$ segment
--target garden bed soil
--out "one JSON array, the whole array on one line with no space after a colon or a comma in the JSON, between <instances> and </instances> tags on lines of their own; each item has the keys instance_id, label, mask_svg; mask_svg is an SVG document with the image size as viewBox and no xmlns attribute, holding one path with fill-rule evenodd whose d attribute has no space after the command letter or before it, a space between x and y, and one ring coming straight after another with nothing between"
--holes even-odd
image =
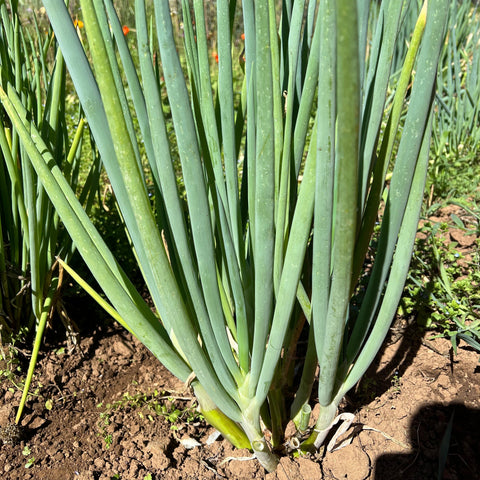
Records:
<instances>
[{"instance_id":1,"label":"garden bed soil","mask_svg":"<svg viewBox=\"0 0 480 480\"><path fill-rule=\"evenodd\" d=\"M398 319L393 326L383 348L362 380L343 402L341 410L355 414L354 423L341 439L350 439L351 443L337 450L308 457L298 456L282 457L276 472L267 474L248 450L237 450L221 437L214 439L214 429L205 424L195 411L195 403L190 391L176 379L137 341L118 326L103 324L99 327L83 329L78 346L72 349L50 335L42 348L26 410L21 423L21 437L7 427L12 423L22 394L18 384L28 365L29 352L3 345L0 360L0 435L5 443L0 440L0 478L7 480L139 480L218 479L315 480L319 479L378 480L438 479L440 451L447 452L443 480L480 480L480 378L479 353L461 342L455 356L449 341L443 338L432 340L430 334L419 329L415 320ZM478 240L456 230L445 236L445 241L455 242L468 262ZM83 298L68 310L96 322L100 315L88 311ZM437 222L448 222L452 213L462 215L458 207L449 206L430 220ZM453 429L447 433L450 420Z\"/></svg>"},{"instance_id":2,"label":"garden bed soil","mask_svg":"<svg viewBox=\"0 0 480 480\"><path fill-rule=\"evenodd\" d=\"M333 452L321 453L313 457L282 458L276 473L267 474L247 450L235 450L221 437L212 442L210 436L214 431L195 414L190 392L164 369L140 343L116 326L104 327L81 340L78 348L70 352L52 348L44 349L35 375L34 390L22 422L22 439L16 443L7 443L0 447L0 477L8 480L185 479L342 479L357 480L436 479L440 446L450 419L454 415L452 432L447 444L449 450L444 479L480 479L480 461L478 453L480 442L480 391L478 353L465 346L459 347L457 356L452 357L450 343L445 339L429 340L413 326L397 323L376 361L362 381L346 400L341 409L355 413L354 423L346 435L352 438L351 444ZM0 423L2 430L13 418L22 393L7 379L1 382Z\"/></svg>"}]
</instances>

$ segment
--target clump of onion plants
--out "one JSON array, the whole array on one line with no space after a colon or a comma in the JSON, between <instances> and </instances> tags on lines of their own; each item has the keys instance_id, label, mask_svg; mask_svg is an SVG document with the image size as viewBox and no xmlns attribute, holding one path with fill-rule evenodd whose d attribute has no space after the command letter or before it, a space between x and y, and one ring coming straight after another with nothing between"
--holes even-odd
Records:
<instances>
[{"instance_id":1,"label":"clump of onion plants","mask_svg":"<svg viewBox=\"0 0 480 480\"><path fill-rule=\"evenodd\" d=\"M69 341L75 342L76 329L61 301L62 271L55 257L69 260L75 249L70 237L63 227L52 203L30 160L28 152L20 138L25 132L20 133L7 114L8 107L3 104L0 108L0 341L12 341L18 337L28 338L34 336L34 345L16 421L19 422L28 393L46 324L56 312L65 325ZM83 172L85 181L80 181L80 165L85 119L81 113L69 121L66 109L66 67L61 51L56 48L52 30L44 32L32 17L28 27L21 24L26 20L19 15L18 2L0 2L0 88L7 93L17 115L22 118L32 140L38 138L44 144L52 162L63 171L67 183L79 193L79 201L88 210L93 203L100 173L99 160L95 161Z\"/></svg>"},{"instance_id":2,"label":"clump of onion plants","mask_svg":"<svg viewBox=\"0 0 480 480\"><path fill-rule=\"evenodd\" d=\"M130 282L80 206L45 145L28 135L28 123L10 102L14 92L0 93L3 104L22 135L24 147L74 242L101 287L117 318L174 374L192 387L204 417L236 446L250 448L267 471L275 470L283 444L285 425L292 419L298 427L295 445L303 451L319 448L331 426L340 400L362 376L382 344L400 299L411 255L425 183L438 56L443 43L448 1L426 1L415 25L392 102L387 104L393 54L401 21L409 2L383 0L374 21L369 21L369 2L324 0L320 2L232 1L216 1L216 58L208 48L203 0L182 1L183 43L175 37L169 1L154 0L154 12L147 18L144 0L135 0L135 38L126 37L110 0L81 0L81 7L88 45L88 58L63 0L44 0L46 8L110 180L153 305L153 310ZM243 17L244 52L234 44L233 26L239 8ZM320 414L313 429L306 423L311 398L318 399ZM375 251L368 251L376 221L380 223ZM367 253L372 264L366 283L362 269ZM240 71L243 82L241 92L234 87ZM318 366L318 392L311 394ZM138 69L132 59L132 50L138 58Z\"/></svg>"}]
</instances>

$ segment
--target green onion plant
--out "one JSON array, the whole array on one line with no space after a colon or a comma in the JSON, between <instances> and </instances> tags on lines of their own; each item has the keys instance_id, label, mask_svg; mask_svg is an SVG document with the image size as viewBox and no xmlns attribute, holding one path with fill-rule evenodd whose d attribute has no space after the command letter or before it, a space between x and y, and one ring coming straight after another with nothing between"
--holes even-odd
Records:
<instances>
[{"instance_id":1,"label":"green onion plant","mask_svg":"<svg viewBox=\"0 0 480 480\"><path fill-rule=\"evenodd\" d=\"M29 154L20 139L21 134L10 120L2 106L0 110L0 328L2 339L11 340L20 333L27 337L34 332L35 339L31 360L16 421L20 420L33 374L46 323L56 310L64 323L71 340L75 338L74 324L70 320L61 301L62 269L58 269L57 255L69 260L74 250L71 238L65 230L29 158ZM44 143L44 148L50 152L52 161L62 170L69 185L80 193L80 202L88 208L92 203L98 183L99 160L81 189L78 183L82 136L85 124L82 114L76 122L66 122L66 68L61 52L57 49L52 31L43 32L34 17L29 28L24 27L18 12L18 3L0 1L0 85L2 89L15 91L15 108L17 113L28 125L28 134L33 138L37 135ZM74 128L73 136L68 134Z\"/></svg>"},{"instance_id":2,"label":"green onion plant","mask_svg":"<svg viewBox=\"0 0 480 480\"><path fill-rule=\"evenodd\" d=\"M458 2L451 1L450 5L448 25L448 37L443 48L439 63L439 76L437 98L437 110L434 116L431 166L428 184L430 188L430 204L434 201L435 196L442 197L458 193L452 185L451 178L463 165L478 163L478 151L480 144L480 12L474 1ZM476 174L471 172L464 177L469 187Z\"/></svg>"},{"instance_id":3,"label":"green onion plant","mask_svg":"<svg viewBox=\"0 0 480 480\"><path fill-rule=\"evenodd\" d=\"M43 0L113 189L151 299L149 305L124 273L77 200L47 144L31 131L31 120L22 113L14 84L0 91L0 99L18 133L31 162L75 244L108 299L108 308L169 370L193 389L203 416L236 446L250 448L268 472L276 468L287 422L293 419L299 431L291 444L303 451L318 449L331 427L340 400L358 381L379 351L398 305L408 268L421 206L429 155L431 118L439 56L443 43L448 6L447 0L426 1L415 25L389 111L386 102L397 35L409 2L383 0L371 23L369 1L241 1L216 0L217 64L208 48L203 0L182 1L183 45L178 49L168 1L154 0L153 16L146 16L145 0L135 0L136 42L126 39L111 0L81 0L81 10L88 40L87 56L63 0ZM245 51L233 34L237 10L242 12ZM320 403L320 414L313 429L307 426L311 399ZM133 48L138 56L138 67L132 59ZM175 136L167 135L172 121Z\"/></svg>"}]
</instances>

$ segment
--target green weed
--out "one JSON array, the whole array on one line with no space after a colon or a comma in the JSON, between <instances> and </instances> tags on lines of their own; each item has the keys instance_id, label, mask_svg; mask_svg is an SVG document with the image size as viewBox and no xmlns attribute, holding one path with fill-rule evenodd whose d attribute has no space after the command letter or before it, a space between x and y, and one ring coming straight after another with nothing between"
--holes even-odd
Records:
<instances>
[{"instance_id":1,"label":"green weed","mask_svg":"<svg viewBox=\"0 0 480 480\"><path fill-rule=\"evenodd\" d=\"M458 243L450 240L449 233L453 227L467 234L478 230L478 220L472 215L464 216L462 211L463 221L457 213L451 213L448 221L434 222L426 221L419 231L420 236L417 240L408 278L399 312L404 317L416 316L418 324L434 334L433 338L444 337L450 339L455 354L460 339L480 352L480 256L478 250L478 240L467 250L461 249Z\"/></svg>"},{"instance_id":2,"label":"green weed","mask_svg":"<svg viewBox=\"0 0 480 480\"><path fill-rule=\"evenodd\" d=\"M183 408L178 406L178 401L191 400L188 398L175 396L163 391L154 390L154 392L149 394L145 393L138 393L132 394L125 392L120 399L112 403L103 404L103 402L96 406L105 410L99 414L100 419L97 424L100 429L99 436L104 437L106 448L110 448L113 438L107 433L108 427L111 423L111 418L115 411L127 410L136 412L140 418L153 422L156 417L162 417L169 423L172 430L179 430L179 425L186 424L192 424L203 420L203 416L196 411L196 404L191 404Z\"/></svg>"}]
</instances>

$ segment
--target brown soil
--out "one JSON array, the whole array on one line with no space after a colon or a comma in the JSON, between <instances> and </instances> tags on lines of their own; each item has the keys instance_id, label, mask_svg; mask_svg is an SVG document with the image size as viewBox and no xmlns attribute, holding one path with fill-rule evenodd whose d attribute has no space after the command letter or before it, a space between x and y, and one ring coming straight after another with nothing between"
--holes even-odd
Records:
<instances>
[{"instance_id":1,"label":"brown soil","mask_svg":"<svg viewBox=\"0 0 480 480\"><path fill-rule=\"evenodd\" d=\"M479 354L462 343L453 357L450 343L444 339L431 340L415 324L398 319L377 359L355 390L346 399L342 409L355 414L354 424L340 440L350 439L351 443L339 449L311 457L283 457L275 473L267 474L248 450L235 450L222 437L213 439L214 430L195 415L193 399L182 383L172 377L144 347L119 327L103 326L89 334L84 334L77 349L60 351L58 342L43 348L22 425L21 439L15 442L16 433L6 427L12 423L21 395L20 389L13 383L19 373L6 345L0 358L0 368L4 376L0 383L0 436L8 443L0 444L0 479L53 480L243 479L291 480L296 479L401 480L437 479L442 439L448 454L443 480L480 480L480 379ZM25 372L30 352L17 351L14 357L20 360L20 372ZM450 236L462 246L463 236L456 231ZM453 415L453 428L450 436L445 433ZM10 379L5 376L7 371L16 372Z\"/></svg>"},{"instance_id":2,"label":"brown soil","mask_svg":"<svg viewBox=\"0 0 480 480\"><path fill-rule=\"evenodd\" d=\"M145 479L150 474L152 479L311 479L433 479L437 476L440 445L450 419L454 413L453 430L448 443L449 453L444 479L480 479L480 460L478 453L480 442L480 391L478 354L465 347L459 348L456 358L450 357L450 344L445 340L428 341L413 327L398 325L392 330L391 338L366 376L347 400L344 410L356 413L355 422L347 434L354 439L348 446L315 458L283 458L276 473L267 474L247 450L234 450L221 438L206 444L213 430L192 414L193 401L180 382L174 378L131 336L115 327L82 339L79 350L59 354L53 349L45 352L38 366L35 383L37 396L31 398L23 423L23 437L19 443L2 445L0 452L0 471L4 479L44 480ZM21 394L7 379L1 382L0 424L3 428L13 419ZM154 411L165 406L167 412L187 410L173 425ZM193 439L201 444L188 449L184 445Z\"/></svg>"}]
</instances>

